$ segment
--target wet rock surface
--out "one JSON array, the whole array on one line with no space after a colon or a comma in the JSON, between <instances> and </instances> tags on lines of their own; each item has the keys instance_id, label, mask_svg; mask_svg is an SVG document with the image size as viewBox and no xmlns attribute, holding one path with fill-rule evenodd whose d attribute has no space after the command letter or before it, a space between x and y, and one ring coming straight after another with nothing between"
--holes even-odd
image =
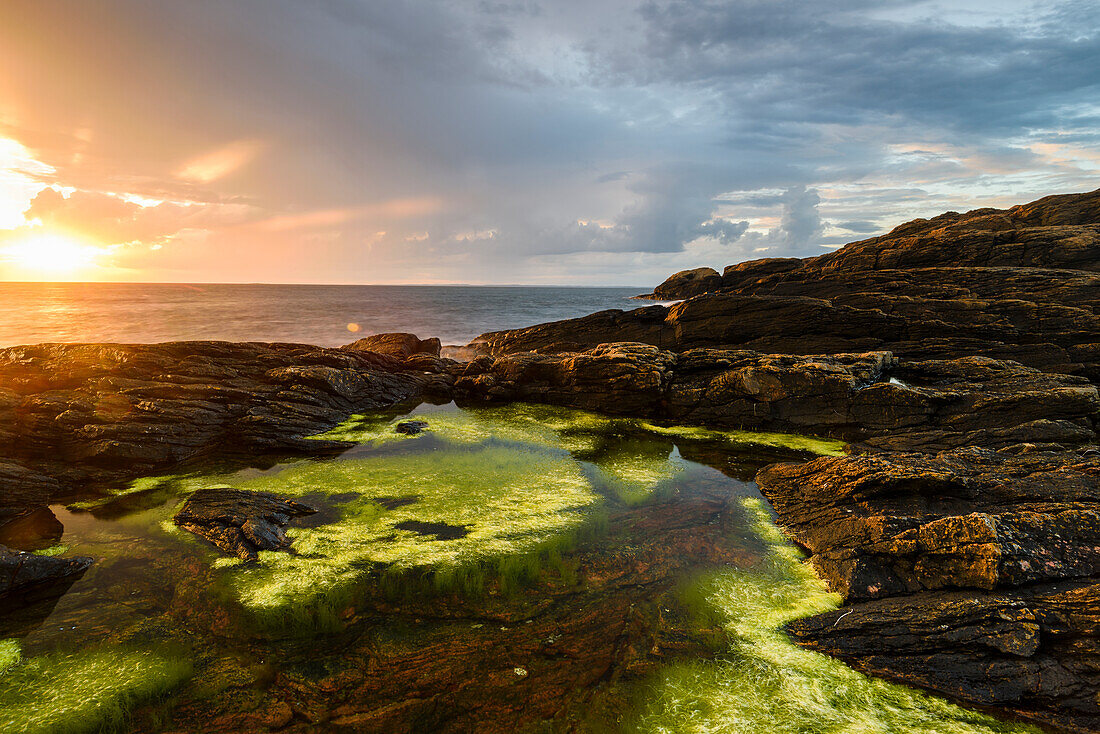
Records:
<instances>
[{"instance_id":1,"label":"wet rock surface","mask_svg":"<svg viewBox=\"0 0 1100 734\"><path fill-rule=\"evenodd\" d=\"M68 586L92 564L93 559L89 557L59 558L12 550L4 546L0 546L0 600L7 604L18 603L21 599L32 598L40 594L51 595L52 587L59 585Z\"/></svg>"},{"instance_id":2,"label":"wet rock surface","mask_svg":"<svg viewBox=\"0 0 1100 734\"><path fill-rule=\"evenodd\" d=\"M192 459L240 452L319 451L327 444L302 438L330 427L352 413L424 398L428 379L407 369L396 358L367 351L350 351L289 344L182 342L151 345L48 344L0 349L0 513L0 522L62 498L89 484L120 481L166 469Z\"/></svg>"},{"instance_id":3,"label":"wet rock surface","mask_svg":"<svg viewBox=\"0 0 1100 734\"><path fill-rule=\"evenodd\" d=\"M397 424L394 429L396 433L407 435L418 435L428 428L428 423L424 421L414 420L409 421L404 421Z\"/></svg>"},{"instance_id":4,"label":"wet rock surface","mask_svg":"<svg viewBox=\"0 0 1100 734\"><path fill-rule=\"evenodd\" d=\"M913 362L896 359L888 352L815 356L772 355L743 350L696 349L675 353L644 344L606 344L584 353L544 354L528 352L481 358L456 367L455 398L469 402L522 400L717 427L812 433L835 436L878 449L940 450L965 445L1004 446L1024 442L1075 447L1095 441L1094 423L1100 402L1096 387L1083 377L1047 373L1012 362L1002 362L981 357Z\"/></svg>"},{"instance_id":5,"label":"wet rock surface","mask_svg":"<svg viewBox=\"0 0 1100 734\"><path fill-rule=\"evenodd\" d=\"M70 588L94 564L94 558L84 556L65 558L42 555L15 550L0 544L0 638L21 637L40 627L61 598Z\"/></svg>"},{"instance_id":6,"label":"wet rock surface","mask_svg":"<svg viewBox=\"0 0 1100 734\"><path fill-rule=\"evenodd\" d=\"M291 543L284 530L292 518L314 514L318 509L299 502L277 497L269 493L240 490L230 487L212 487L198 490L189 496L173 519L178 526L205 539L224 552L246 561L256 561L259 551L290 550Z\"/></svg>"}]
</instances>

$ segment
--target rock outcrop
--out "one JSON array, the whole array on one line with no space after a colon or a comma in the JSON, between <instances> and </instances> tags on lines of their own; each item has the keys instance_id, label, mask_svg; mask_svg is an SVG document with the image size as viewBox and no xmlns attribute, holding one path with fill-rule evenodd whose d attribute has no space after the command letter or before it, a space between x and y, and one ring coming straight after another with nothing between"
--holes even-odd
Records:
<instances>
[{"instance_id":1,"label":"rock outcrop","mask_svg":"<svg viewBox=\"0 0 1100 734\"><path fill-rule=\"evenodd\" d=\"M521 400L717 427L810 433L834 436L879 449L937 450L970 445L1001 447L1022 442L1059 446L1077 446L1095 441L1094 423L1100 402L1096 387L1083 377L1045 373L1019 364L978 357L916 362L896 359L886 352L816 356L769 355L743 350L695 349L676 354L641 343L605 344L586 352L555 354L527 352L480 358L457 366L454 392L458 400L473 402Z\"/></svg>"},{"instance_id":2,"label":"rock outcrop","mask_svg":"<svg viewBox=\"0 0 1100 734\"><path fill-rule=\"evenodd\" d=\"M661 284L655 288L652 294L643 295L638 297L658 300L671 300L682 299L719 289L722 285L722 277L714 268L702 267L694 269L681 271L670 276Z\"/></svg>"},{"instance_id":3,"label":"rock outcrop","mask_svg":"<svg viewBox=\"0 0 1100 734\"><path fill-rule=\"evenodd\" d=\"M976 355L1015 361L1047 371L1080 374L1100 381L1100 191L1094 193L1051 197L1007 210L979 210L910 222L883 236L855 243L817 258L757 260L726 268L719 286L704 294L682 292L689 300L668 308L655 306L629 311L606 311L577 319L482 335L469 346L494 355L520 351L584 351L606 342L637 341L676 351L705 347L744 348L773 353L820 354L882 350L913 359L943 359Z\"/></svg>"},{"instance_id":4,"label":"rock outcrop","mask_svg":"<svg viewBox=\"0 0 1100 734\"><path fill-rule=\"evenodd\" d=\"M0 524L96 483L121 481L155 472L193 458L238 452L317 451L333 445L302 438L337 424L349 414L422 399L433 380L392 357L367 351L326 349L306 345L204 342L182 342L151 345L48 344L0 349Z\"/></svg>"},{"instance_id":5,"label":"rock outcrop","mask_svg":"<svg viewBox=\"0 0 1100 734\"><path fill-rule=\"evenodd\" d=\"M1082 453L997 451L969 448L937 454L895 454L824 458L804 464L776 464L759 472L758 481L790 536L809 551L816 571L850 604L844 610L794 622L789 630L801 644L843 659L868 672L914 683L973 704L1004 707L1038 721L1078 732L1100 729L1100 631L1096 623L1100 602L1100 453L1092 450Z\"/></svg>"},{"instance_id":6,"label":"rock outcrop","mask_svg":"<svg viewBox=\"0 0 1100 734\"><path fill-rule=\"evenodd\" d=\"M277 497L269 493L241 490L230 487L211 487L198 490L189 496L173 519L176 525L207 540L220 550L246 561L256 561L259 551L289 550L291 543L284 530L292 518L316 513L317 509L296 501Z\"/></svg>"}]
</instances>

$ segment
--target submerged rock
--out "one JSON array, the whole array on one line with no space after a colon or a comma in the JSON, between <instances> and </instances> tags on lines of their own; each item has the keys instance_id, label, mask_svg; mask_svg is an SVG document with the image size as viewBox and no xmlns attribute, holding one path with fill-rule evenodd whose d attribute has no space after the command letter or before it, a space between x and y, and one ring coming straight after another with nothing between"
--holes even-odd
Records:
<instances>
[{"instance_id":1,"label":"submerged rock","mask_svg":"<svg viewBox=\"0 0 1100 734\"><path fill-rule=\"evenodd\" d=\"M283 530L292 518L316 513L317 509L295 501L281 498L269 493L239 490L229 487L216 487L198 490L190 496L174 517L175 524L207 540L221 550L246 561L256 561L260 550L288 550L292 543Z\"/></svg>"},{"instance_id":2,"label":"submerged rock","mask_svg":"<svg viewBox=\"0 0 1100 734\"><path fill-rule=\"evenodd\" d=\"M428 422L417 420L409 420L398 423L395 427L395 432L407 435L418 435L428 428Z\"/></svg>"},{"instance_id":3,"label":"submerged rock","mask_svg":"<svg viewBox=\"0 0 1100 734\"><path fill-rule=\"evenodd\" d=\"M54 588L60 586L62 592L85 572L95 560L90 557L63 558L16 551L0 545L0 600L7 602L14 598L37 598L53 595Z\"/></svg>"}]
</instances>

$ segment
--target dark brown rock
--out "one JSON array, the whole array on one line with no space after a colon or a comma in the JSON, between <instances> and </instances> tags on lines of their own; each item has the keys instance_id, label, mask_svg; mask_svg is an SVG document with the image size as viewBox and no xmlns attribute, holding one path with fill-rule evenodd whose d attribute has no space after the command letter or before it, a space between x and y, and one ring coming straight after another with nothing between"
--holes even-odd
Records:
<instances>
[{"instance_id":1,"label":"dark brown rock","mask_svg":"<svg viewBox=\"0 0 1100 734\"><path fill-rule=\"evenodd\" d=\"M852 601L944 588L991 589L1100 574L1100 459L1075 454L1038 452L1015 455L971 447L931 455L906 453L822 458L802 465L776 464L761 471L756 480L778 514L779 521L795 541L810 551L813 564L834 589Z\"/></svg>"},{"instance_id":2,"label":"dark brown rock","mask_svg":"<svg viewBox=\"0 0 1100 734\"><path fill-rule=\"evenodd\" d=\"M817 356L772 355L743 350L694 349L677 354L639 343L606 344L582 353L544 354L525 352L481 358L456 367L455 396L469 402L521 400L719 427L812 433L861 442L866 447L931 451L974 444L999 447L1026 441L1074 446L1094 441L1093 421L1100 404L1096 388L1082 377L1049 374L1014 363L980 358L917 362L896 360L887 352Z\"/></svg>"},{"instance_id":3,"label":"dark brown rock","mask_svg":"<svg viewBox=\"0 0 1100 734\"><path fill-rule=\"evenodd\" d=\"M897 453L817 459L805 464L777 464L763 469L756 477L784 529L809 552L815 569L850 605L844 609L791 623L789 630L800 644L840 657L864 671L919 685L974 704L1004 707L1041 722L1076 731L1093 731L1100 727L1100 704L1095 695L1100 678L1100 456L1090 453L993 451L971 448L930 455Z\"/></svg>"},{"instance_id":4,"label":"dark brown rock","mask_svg":"<svg viewBox=\"0 0 1100 734\"><path fill-rule=\"evenodd\" d=\"M12 550L4 546L0 546L0 600L8 604L18 603L12 600L51 594L52 588L60 585L66 588L92 565L93 559L89 557L66 558L40 555Z\"/></svg>"},{"instance_id":5,"label":"dark brown rock","mask_svg":"<svg viewBox=\"0 0 1100 734\"><path fill-rule=\"evenodd\" d=\"M722 286L722 277L714 268L704 267L681 271L670 276L665 281L655 288L652 294L648 294L638 297L659 300L672 300L689 298L696 295L716 290Z\"/></svg>"},{"instance_id":6,"label":"dark brown rock","mask_svg":"<svg viewBox=\"0 0 1100 734\"><path fill-rule=\"evenodd\" d=\"M195 457L257 451L323 450L332 444L302 439L336 424L350 414L422 398L430 381L423 374L406 371L399 360L372 352L326 349L304 345L206 342L185 342L150 345L48 344L0 349L0 388L9 418L0 434L0 520L91 483L117 481L148 474ZM446 382L432 387L435 392L450 389Z\"/></svg>"},{"instance_id":7,"label":"dark brown rock","mask_svg":"<svg viewBox=\"0 0 1100 734\"><path fill-rule=\"evenodd\" d=\"M173 519L178 526L207 540L224 552L247 561L255 561L260 550L289 550L291 542L283 530L292 518L316 513L317 509L295 501L277 497L269 493L239 490L231 487L202 488L190 495Z\"/></svg>"},{"instance_id":8,"label":"dark brown rock","mask_svg":"<svg viewBox=\"0 0 1100 734\"><path fill-rule=\"evenodd\" d=\"M1014 590L955 592L936 591L859 603L845 609L793 622L787 629L799 644L840 658L866 673L907 682L972 704L993 707L1063 731L1091 733L1100 729L1100 713L1095 692L1100 688L1100 646L1097 610L1100 606L1100 584L1088 580L1041 584Z\"/></svg>"},{"instance_id":9,"label":"dark brown rock","mask_svg":"<svg viewBox=\"0 0 1100 734\"><path fill-rule=\"evenodd\" d=\"M727 267L718 286L673 307L604 312L583 318L482 335L470 346L495 355L518 351L581 351L612 341L638 341L674 351L704 347L743 348L769 353L818 354L883 350L914 359L948 359L973 355L1016 361L1048 371L1081 374L1100 381L1100 274L1100 193L1051 197L1007 210L978 210L964 214L951 213L902 225L887 235L857 242L817 258L757 260Z\"/></svg>"},{"instance_id":10,"label":"dark brown rock","mask_svg":"<svg viewBox=\"0 0 1100 734\"><path fill-rule=\"evenodd\" d=\"M415 335L407 333L384 333L365 337L340 348L351 351L367 351L390 356L403 360L413 355L425 354L434 357L440 357L441 344L439 338L420 339Z\"/></svg>"}]
</instances>

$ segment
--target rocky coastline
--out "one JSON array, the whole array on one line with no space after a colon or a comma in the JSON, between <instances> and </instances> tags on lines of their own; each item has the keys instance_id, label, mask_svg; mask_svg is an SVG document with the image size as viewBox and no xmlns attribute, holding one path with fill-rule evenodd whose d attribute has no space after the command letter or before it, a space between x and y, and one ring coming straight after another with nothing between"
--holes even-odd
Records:
<instances>
[{"instance_id":1,"label":"rocky coastline","mask_svg":"<svg viewBox=\"0 0 1100 734\"><path fill-rule=\"evenodd\" d=\"M716 428L806 433L846 440L848 455L767 466L755 478L784 529L846 606L788 625L793 640L863 670L1064 731L1100 731L1100 393L1100 191L1046 198L1006 210L985 209L920 220L816 258L764 260L674 275L651 294L658 300L685 300L482 335L468 346L469 362L442 358L439 341L406 335L372 336L339 349L287 344L192 342L151 345L37 345L0 349L0 545L69 497L201 460L245 454L336 451L347 444L304 439L356 413L430 401L478 405L525 401ZM54 590L88 568L82 560L40 558L13 590L0 586L0 599L14 599L31 585Z\"/></svg>"}]
</instances>

